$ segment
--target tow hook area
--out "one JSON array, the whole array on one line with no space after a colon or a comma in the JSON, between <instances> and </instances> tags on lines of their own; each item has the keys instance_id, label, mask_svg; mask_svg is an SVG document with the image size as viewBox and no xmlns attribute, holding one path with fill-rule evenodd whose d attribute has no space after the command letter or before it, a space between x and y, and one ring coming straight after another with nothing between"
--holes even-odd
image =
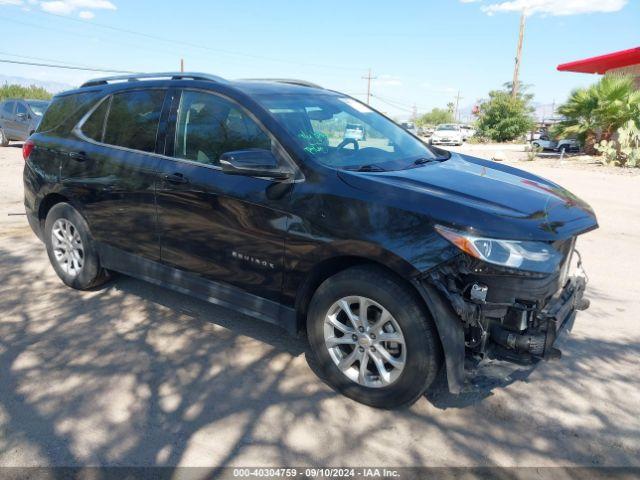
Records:
<instances>
[{"instance_id":1,"label":"tow hook area","mask_svg":"<svg viewBox=\"0 0 640 480\"><path fill-rule=\"evenodd\" d=\"M546 360L555 360L561 358L562 352L553 345L563 328L571 329L577 310L586 310L591 303L583 297L586 284L585 279L581 277L572 277L558 297L550 302L543 310L537 313L536 320L540 327L539 331L519 333L508 330L498 323L493 323L490 328L490 336L493 341L504 348L518 354L526 354Z\"/></svg>"}]
</instances>

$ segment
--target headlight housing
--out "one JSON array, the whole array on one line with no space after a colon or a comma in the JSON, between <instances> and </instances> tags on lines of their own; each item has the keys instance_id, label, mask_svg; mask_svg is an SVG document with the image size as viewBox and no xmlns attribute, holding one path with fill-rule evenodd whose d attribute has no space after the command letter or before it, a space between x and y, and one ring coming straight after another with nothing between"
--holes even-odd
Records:
<instances>
[{"instance_id":1,"label":"headlight housing","mask_svg":"<svg viewBox=\"0 0 640 480\"><path fill-rule=\"evenodd\" d=\"M472 234L456 230L436 224L435 228L437 232L461 250L473 257L488 263L509 268L541 273L553 273L557 271L564 256L550 244L545 242L496 239L476 236Z\"/></svg>"}]
</instances>

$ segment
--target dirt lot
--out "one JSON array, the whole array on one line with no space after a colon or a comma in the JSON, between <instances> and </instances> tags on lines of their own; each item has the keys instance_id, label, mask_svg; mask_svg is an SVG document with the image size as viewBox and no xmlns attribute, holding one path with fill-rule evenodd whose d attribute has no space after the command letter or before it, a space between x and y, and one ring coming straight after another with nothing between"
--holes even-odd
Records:
<instances>
[{"instance_id":1,"label":"dirt lot","mask_svg":"<svg viewBox=\"0 0 640 480\"><path fill-rule=\"evenodd\" d=\"M401 411L377 411L335 394L316 377L307 361L305 343L269 326L237 314L131 278L120 277L100 290L82 293L62 286L49 264L43 247L29 230L24 217L7 215L22 212L22 161L19 148L0 148L0 417L0 466L47 465L141 465L256 466L260 465L377 466L579 465L640 466L640 321L640 255L640 176L569 161L560 167L552 159L516 164L561 183L590 203L598 212L601 228L578 241L591 281L588 290L592 309L579 314L573 334L564 341L562 361L540 365L533 373L507 377L483 376L472 390L456 398L439 391ZM492 156L491 147L462 147L483 156Z\"/></svg>"}]
</instances>

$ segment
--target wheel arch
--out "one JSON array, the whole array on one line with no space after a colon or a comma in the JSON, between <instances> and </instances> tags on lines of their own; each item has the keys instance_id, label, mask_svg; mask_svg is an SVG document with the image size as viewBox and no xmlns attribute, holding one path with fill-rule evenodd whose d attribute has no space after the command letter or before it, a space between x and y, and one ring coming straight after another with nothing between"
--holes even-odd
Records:
<instances>
[{"instance_id":1,"label":"wheel arch","mask_svg":"<svg viewBox=\"0 0 640 480\"><path fill-rule=\"evenodd\" d=\"M44 227L47 215L51 209L57 204L65 202L69 202L69 199L65 196L59 193L49 193L43 197L38 206L38 219L40 228L43 233L44 231Z\"/></svg>"},{"instance_id":2,"label":"wheel arch","mask_svg":"<svg viewBox=\"0 0 640 480\"><path fill-rule=\"evenodd\" d=\"M462 389L464 382L464 361L465 355L464 334L461 322L456 316L451 307L433 287L422 282L417 277L408 279L383 263L369 258L353 255L344 255L319 262L307 275L297 292L295 304L297 333L305 332L309 304L316 290L324 281L342 271L355 266L371 266L379 269L392 276L409 290L414 295L416 300L431 317L435 325L445 365L447 381L449 389L452 393L459 393Z\"/></svg>"}]
</instances>

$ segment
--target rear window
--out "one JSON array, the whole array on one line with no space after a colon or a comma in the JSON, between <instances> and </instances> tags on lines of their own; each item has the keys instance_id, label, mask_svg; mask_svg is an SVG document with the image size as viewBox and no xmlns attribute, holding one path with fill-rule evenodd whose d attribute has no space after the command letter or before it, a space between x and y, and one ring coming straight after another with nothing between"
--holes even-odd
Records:
<instances>
[{"instance_id":1,"label":"rear window","mask_svg":"<svg viewBox=\"0 0 640 480\"><path fill-rule=\"evenodd\" d=\"M166 90L140 90L138 91L129 91L113 95L108 115L103 141L108 144L146 152L154 152L160 116Z\"/></svg>"},{"instance_id":2,"label":"rear window","mask_svg":"<svg viewBox=\"0 0 640 480\"><path fill-rule=\"evenodd\" d=\"M46 111L40 124L37 130L39 132L46 132L57 128L64 123L74 119L85 112L98 94L97 92L87 92L83 93L59 96L54 98Z\"/></svg>"}]
</instances>

